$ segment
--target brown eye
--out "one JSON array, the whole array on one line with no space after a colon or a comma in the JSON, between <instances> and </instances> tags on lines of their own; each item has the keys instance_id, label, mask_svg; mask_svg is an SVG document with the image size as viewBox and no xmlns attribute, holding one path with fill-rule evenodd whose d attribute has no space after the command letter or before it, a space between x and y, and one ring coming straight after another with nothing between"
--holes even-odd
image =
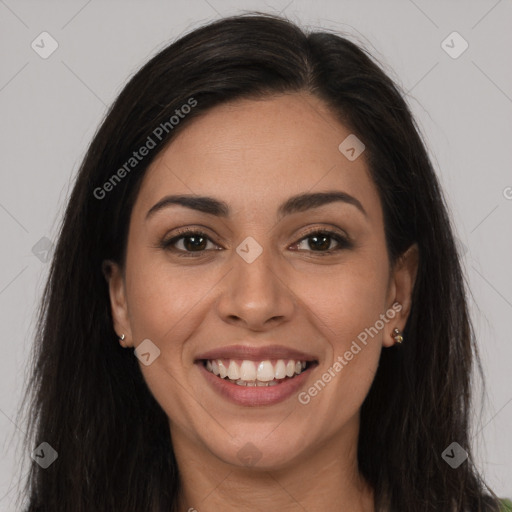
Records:
<instances>
[{"instance_id":1,"label":"brown eye","mask_svg":"<svg viewBox=\"0 0 512 512\"><path fill-rule=\"evenodd\" d=\"M213 243L204 232L190 230L181 232L180 235L174 237L169 240L162 242L161 247L170 251L186 253L194 253L192 252L200 253L208 250L208 242Z\"/></svg>"},{"instance_id":2,"label":"brown eye","mask_svg":"<svg viewBox=\"0 0 512 512\"><path fill-rule=\"evenodd\" d=\"M347 239L339 234L331 231L315 231L304 237L294 245L298 246L306 240L307 246L305 250L318 253L329 254L338 251L342 249L351 247L351 245ZM338 247L332 247L333 241Z\"/></svg>"},{"instance_id":3,"label":"brown eye","mask_svg":"<svg viewBox=\"0 0 512 512\"><path fill-rule=\"evenodd\" d=\"M216 246L204 232L192 230L186 230L171 239L164 241L160 244L162 248L176 253L180 256L192 256L194 252L199 256L203 253L209 250L218 250L218 246ZM331 254L352 246L348 239L333 231L317 230L304 237L291 247L298 247L300 244L307 243L307 247L298 251L307 251L323 255ZM213 247L208 247L208 243L212 243ZM334 241L335 246L332 247Z\"/></svg>"},{"instance_id":4,"label":"brown eye","mask_svg":"<svg viewBox=\"0 0 512 512\"><path fill-rule=\"evenodd\" d=\"M191 235L180 238L183 239L183 243L185 250L189 251L204 250L206 249L207 242L208 238L198 235Z\"/></svg>"}]
</instances>

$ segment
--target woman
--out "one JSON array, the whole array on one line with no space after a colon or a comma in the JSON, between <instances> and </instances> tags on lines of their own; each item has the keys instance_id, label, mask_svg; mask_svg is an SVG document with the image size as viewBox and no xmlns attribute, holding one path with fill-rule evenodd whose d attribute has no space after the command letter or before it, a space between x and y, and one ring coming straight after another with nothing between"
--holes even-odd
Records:
<instances>
[{"instance_id":1,"label":"woman","mask_svg":"<svg viewBox=\"0 0 512 512\"><path fill-rule=\"evenodd\" d=\"M478 357L467 309L463 278L445 203L419 132L398 89L365 52L346 39L326 32L307 33L283 18L256 14L223 19L186 35L151 59L126 85L95 136L78 175L64 219L44 297L31 383L30 447L34 461L27 483L28 511L215 511L220 510L499 511L498 497L485 486L472 462L469 433L471 370Z\"/></svg>"}]
</instances>

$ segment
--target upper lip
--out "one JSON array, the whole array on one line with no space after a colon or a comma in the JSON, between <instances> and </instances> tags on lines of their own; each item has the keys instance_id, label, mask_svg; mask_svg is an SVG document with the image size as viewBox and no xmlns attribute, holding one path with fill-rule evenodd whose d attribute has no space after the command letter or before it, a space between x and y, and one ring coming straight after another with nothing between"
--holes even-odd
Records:
<instances>
[{"instance_id":1,"label":"upper lip","mask_svg":"<svg viewBox=\"0 0 512 512\"><path fill-rule=\"evenodd\" d=\"M312 355L287 347L280 345L270 345L257 347L245 345L233 345L231 346L219 347L200 354L196 358L196 360L231 359L241 359L257 361L275 359L292 359L298 361L316 361L317 359Z\"/></svg>"}]
</instances>

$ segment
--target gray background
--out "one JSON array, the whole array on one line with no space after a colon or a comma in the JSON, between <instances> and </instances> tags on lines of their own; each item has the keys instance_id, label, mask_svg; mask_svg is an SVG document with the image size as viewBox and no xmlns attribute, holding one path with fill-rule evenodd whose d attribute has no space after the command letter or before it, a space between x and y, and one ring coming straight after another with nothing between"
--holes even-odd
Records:
<instances>
[{"instance_id":1,"label":"gray background","mask_svg":"<svg viewBox=\"0 0 512 512\"><path fill-rule=\"evenodd\" d=\"M0 223L2 247L0 253L0 321L2 330L0 368L0 429L2 444L0 468L0 510L12 510L18 475L20 453L17 443L24 424L14 424L33 334L36 307L48 269L46 248L55 237L71 184L89 142L107 109L131 74L171 40L209 20L250 9L283 14L304 25L337 30L366 45L393 78L408 92L408 101L422 129L454 218L471 294L470 302L486 374L487 392L484 404L478 400L481 382L475 381L477 413L483 406L481 416L474 414L473 439L476 460L492 488L501 496L512 497L512 408L511 363L512 273L510 269L512 249L512 73L510 63L512 44L512 4L511 0L449 1L404 0L390 1L327 1L273 0L268 2L223 0L149 1L42 1L0 0L0 107L2 113L0 131ZM56 51L44 60L30 45L45 30L59 43ZM457 58L450 57L441 44L454 30L470 44L467 50ZM461 42L449 38L446 43L460 51Z\"/></svg>"}]
</instances>

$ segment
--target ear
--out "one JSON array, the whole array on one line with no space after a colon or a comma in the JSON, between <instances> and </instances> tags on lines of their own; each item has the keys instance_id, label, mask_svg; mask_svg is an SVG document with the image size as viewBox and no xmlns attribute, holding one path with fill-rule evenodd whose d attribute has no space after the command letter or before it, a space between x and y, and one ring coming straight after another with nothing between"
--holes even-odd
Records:
<instances>
[{"instance_id":1,"label":"ear","mask_svg":"<svg viewBox=\"0 0 512 512\"><path fill-rule=\"evenodd\" d=\"M417 274L419 262L419 252L418 245L415 243L408 248L398 259L392 271L388 297L388 310L393 309L396 313L393 319L388 322L385 329L383 345L387 347L394 345L392 332L396 328L403 331L410 313L412 302L412 294ZM398 307L395 303L400 304L401 308L398 312Z\"/></svg>"},{"instance_id":2,"label":"ear","mask_svg":"<svg viewBox=\"0 0 512 512\"><path fill-rule=\"evenodd\" d=\"M113 324L114 329L120 338L123 333L125 337L123 341L119 340L119 343L124 347L132 346L132 337L126 298L124 277L120 266L116 263L106 259L102 264L102 271L108 283Z\"/></svg>"}]
</instances>

